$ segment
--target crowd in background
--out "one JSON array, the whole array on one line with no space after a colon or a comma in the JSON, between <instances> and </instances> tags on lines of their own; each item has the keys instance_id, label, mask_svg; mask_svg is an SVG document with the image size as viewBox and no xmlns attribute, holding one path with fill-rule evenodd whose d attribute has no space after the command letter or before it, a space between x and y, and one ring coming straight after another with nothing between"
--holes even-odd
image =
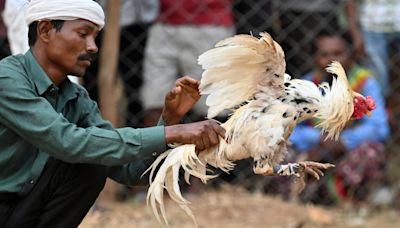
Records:
<instances>
[{"instance_id":1,"label":"crowd in background","mask_svg":"<svg viewBox=\"0 0 400 228\"><path fill-rule=\"evenodd\" d=\"M287 72L294 77L308 79L318 83L328 79L323 70L327 63L333 60L338 60L345 66L351 85L354 90L366 95L372 95L378 103L378 108L370 118L366 117L359 121L355 121L343 132L339 142L324 141L318 130L313 127L313 121L302 124L295 129L291 138L293 145L288 161L303 159L330 162L338 166L319 182L310 182L300 197L303 201L328 204L337 204L344 201L361 202L379 202L379 194L390 182L388 164L389 158L390 134L394 135L397 131L391 120L397 108L390 105L391 94L396 88L397 73L391 67L399 59L400 43L400 2L387 0L376 1L368 0L282 0L278 1L242 0L122 0L120 19L121 34L118 72L124 84L127 101L126 125L136 127L152 126L158 120L165 94L179 76L190 75L200 80L202 70L197 63L197 56L214 46L218 41L235 34L244 33L256 35L262 31L267 31L281 44L286 54ZM221 179L236 183L241 183L252 189L258 186L268 192L277 192L285 194L290 192L290 182L281 178L251 177L251 164L244 161L239 163L235 171L230 175L222 176ZM98 64L93 64L81 82L92 98L97 99L97 84L96 79ZM7 14L3 13L4 19L0 19L0 58L10 55L11 51L7 35ZM207 111L203 100L189 115L188 121L202 119ZM5 0L0 0L0 8L1 12L7 4ZM98 0L100 4L105 7L106 0ZM397 191L393 190L390 194L395 195ZM102 43L100 34L98 42Z\"/></svg>"}]
</instances>

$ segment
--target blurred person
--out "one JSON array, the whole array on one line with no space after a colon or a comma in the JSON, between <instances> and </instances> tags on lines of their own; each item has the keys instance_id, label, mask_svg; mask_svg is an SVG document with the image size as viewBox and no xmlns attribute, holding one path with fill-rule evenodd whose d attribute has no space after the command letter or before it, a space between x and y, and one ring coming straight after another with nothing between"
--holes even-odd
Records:
<instances>
[{"instance_id":1,"label":"blurred person","mask_svg":"<svg viewBox=\"0 0 400 228\"><path fill-rule=\"evenodd\" d=\"M211 48L219 41L233 35L234 31L234 21L232 13L232 0L210 0L206 1L188 0L160 0L160 13L154 25L150 27L148 41L145 49L144 70L144 79L141 93L141 97L145 111L144 114L144 124L151 125L157 121L158 116L162 109L163 103L159 98L167 93L167 88L173 85L174 80L181 74L193 76L199 80L203 71L197 62L197 57L202 53ZM194 108L193 119L204 118L207 111L204 99Z\"/></svg>"},{"instance_id":2,"label":"blurred person","mask_svg":"<svg viewBox=\"0 0 400 228\"><path fill-rule=\"evenodd\" d=\"M28 27L25 20L26 16L26 12L28 3L28 0L5 0L5 8L2 17L7 28L7 34L10 45L10 47L12 54L23 54L29 49L28 40Z\"/></svg>"},{"instance_id":3,"label":"blurred person","mask_svg":"<svg viewBox=\"0 0 400 228\"><path fill-rule=\"evenodd\" d=\"M166 145L170 143L184 143L195 144L197 150L202 150L217 144L224 131L215 121L210 120L188 124L177 124L199 98L198 81L188 77L178 79L174 87L165 97L165 104L159 126L138 129L130 128L113 128L109 122L102 119L96 103L90 99L86 91L80 86L69 81L67 74L82 76L98 49L95 43L95 37L104 25L104 12L98 4L90 0L31 0L28 6L27 17L30 50L24 54L10 56L0 61L0 170L0 227L77 227L97 197L104 185L106 178L110 177L122 183L132 185L138 184L141 175L161 152L166 151Z\"/></svg>"},{"instance_id":4,"label":"blurred person","mask_svg":"<svg viewBox=\"0 0 400 228\"><path fill-rule=\"evenodd\" d=\"M127 109L124 115L125 119L123 121L128 126L137 126L141 125L139 118L142 109L142 105L140 99L140 89L143 79L143 66L144 50L146 45L148 34L148 29L157 17L159 10L159 0L121 0L120 13L120 38L118 68L118 73L124 84L125 96L127 100ZM98 71L98 63L96 59L84 76L84 85L93 99L97 101L98 99L97 77ZM97 1L105 10L106 4L106 0L99 0ZM101 33L98 37L97 41L101 46Z\"/></svg>"},{"instance_id":5,"label":"blurred person","mask_svg":"<svg viewBox=\"0 0 400 228\"><path fill-rule=\"evenodd\" d=\"M313 51L314 55L315 69L303 77L318 84L323 81L330 81L331 76L327 75L325 68L331 61L336 60L342 64L349 78L350 84L353 90L367 96L371 96L375 99L377 107L369 118L365 117L359 120L355 120L343 130L338 141L325 140L318 129L312 127L319 121L307 122L297 126L294 130L290 138L294 148L308 159L336 164L332 178L323 179L329 181L318 187L310 185L304 190L303 199L315 202L323 202L328 204L348 199L357 203L366 200L369 189L383 176L385 161L384 144L389 136L389 127L385 107L385 103L378 83L370 70L358 64L354 61L349 35L322 31L316 38Z\"/></svg>"},{"instance_id":6,"label":"blurred person","mask_svg":"<svg viewBox=\"0 0 400 228\"><path fill-rule=\"evenodd\" d=\"M10 55L9 45L8 44L7 37L7 33L5 25L3 20L1 16L0 18L0 59L1 59L9 55ZM3 16L4 12L5 4L5 0L0 0L0 12Z\"/></svg>"},{"instance_id":7,"label":"blurred person","mask_svg":"<svg viewBox=\"0 0 400 228\"><path fill-rule=\"evenodd\" d=\"M276 38L283 48L285 52L287 65L287 72L291 75L302 75L312 70L313 61L310 52L311 52L310 45L318 33L323 30L337 31L339 28L339 12L341 0L279 0L281 1L275 1L273 8L280 13L280 29L277 33Z\"/></svg>"},{"instance_id":8,"label":"blurred person","mask_svg":"<svg viewBox=\"0 0 400 228\"><path fill-rule=\"evenodd\" d=\"M355 43L357 57L360 58L367 57L371 61L370 68L375 71L375 76L383 90L385 96L389 96L391 87L389 83L390 79L389 71L390 55L390 51L391 43L395 45L399 54L400 49L400 1L384 0L361 0L357 1L353 0L349 0L346 5L347 10L348 28L352 36Z\"/></svg>"}]
</instances>

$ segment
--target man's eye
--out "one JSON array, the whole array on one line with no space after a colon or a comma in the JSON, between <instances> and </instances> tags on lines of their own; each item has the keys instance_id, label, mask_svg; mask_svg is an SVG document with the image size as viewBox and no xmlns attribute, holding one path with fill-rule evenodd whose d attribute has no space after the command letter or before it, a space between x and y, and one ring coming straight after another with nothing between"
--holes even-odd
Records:
<instances>
[{"instance_id":1,"label":"man's eye","mask_svg":"<svg viewBox=\"0 0 400 228\"><path fill-rule=\"evenodd\" d=\"M79 36L83 38L84 38L88 35L86 33L82 32L78 32Z\"/></svg>"}]
</instances>

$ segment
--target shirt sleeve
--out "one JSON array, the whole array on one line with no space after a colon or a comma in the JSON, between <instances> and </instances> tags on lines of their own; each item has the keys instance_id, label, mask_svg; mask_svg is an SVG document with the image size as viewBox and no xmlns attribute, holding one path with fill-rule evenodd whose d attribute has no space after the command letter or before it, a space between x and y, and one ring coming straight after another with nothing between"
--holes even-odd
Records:
<instances>
[{"instance_id":1,"label":"shirt sleeve","mask_svg":"<svg viewBox=\"0 0 400 228\"><path fill-rule=\"evenodd\" d=\"M149 173L146 173L146 175L143 175L144 173L156 159L156 155L152 157L145 157L125 165L108 167L108 176L112 179L122 184L131 186L138 185L147 185L149 182ZM161 116L158 122L157 126L165 125L165 121Z\"/></svg>"},{"instance_id":2,"label":"shirt sleeve","mask_svg":"<svg viewBox=\"0 0 400 228\"><path fill-rule=\"evenodd\" d=\"M380 90L379 84L377 82L374 78L369 78L365 83L364 88L362 92L364 96L372 96L375 100L377 106L376 109L372 111L372 115L370 117L366 116L359 120L355 127L345 129L341 135L341 139L345 146L350 150L355 148L364 142L367 141L383 142L389 137L390 131L387 114L386 112L384 99Z\"/></svg>"},{"instance_id":3,"label":"shirt sleeve","mask_svg":"<svg viewBox=\"0 0 400 228\"><path fill-rule=\"evenodd\" d=\"M97 126L85 127L80 127L75 124L70 122L61 114L56 112L49 102L44 98L37 95L35 88L28 79L18 76L8 76L0 75L0 123L7 128L14 132L27 142L33 145L42 151L54 157L67 162L76 163L90 163L106 165L119 165L126 164L135 160L153 156L153 153L160 153L166 150L164 127L160 126L140 129L128 128L124 128L116 129L108 127L105 129ZM92 111L95 115L100 115L96 109L91 105ZM84 103L91 104L91 100L87 99Z\"/></svg>"}]
</instances>

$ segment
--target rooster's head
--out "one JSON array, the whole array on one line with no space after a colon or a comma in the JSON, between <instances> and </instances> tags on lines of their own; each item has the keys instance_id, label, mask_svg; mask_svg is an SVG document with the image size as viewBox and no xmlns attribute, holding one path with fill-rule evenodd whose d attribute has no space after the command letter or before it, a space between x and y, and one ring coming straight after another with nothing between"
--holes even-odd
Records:
<instances>
[{"instance_id":1,"label":"rooster's head","mask_svg":"<svg viewBox=\"0 0 400 228\"><path fill-rule=\"evenodd\" d=\"M364 97L360 95L355 95L353 101L354 106L354 110L352 116L352 117L356 119L360 119L365 115L370 115L370 112L376 108L376 104L374 99L370 96Z\"/></svg>"}]
</instances>

